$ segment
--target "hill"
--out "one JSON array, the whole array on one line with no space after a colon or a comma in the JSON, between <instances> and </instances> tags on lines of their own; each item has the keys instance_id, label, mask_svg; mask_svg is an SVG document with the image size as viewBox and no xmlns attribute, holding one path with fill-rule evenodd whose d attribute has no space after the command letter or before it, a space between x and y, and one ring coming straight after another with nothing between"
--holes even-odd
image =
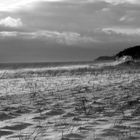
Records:
<instances>
[{"instance_id":1,"label":"hill","mask_svg":"<svg viewBox=\"0 0 140 140\"><path fill-rule=\"evenodd\" d=\"M116 53L115 58L120 58L124 56L130 56L134 59L136 59L134 60L140 59L140 46L136 46L132 47L125 49L117 54Z\"/></svg>"},{"instance_id":2,"label":"hill","mask_svg":"<svg viewBox=\"0 0 140 140\"><path fill-rule=\"evenodd\" d=\"M101 56L95 59L94 61L97 62L110 61L124 59L127 55L127 58L131 57L133 61L134 60L140 60L140 45L132 47L122 50L124 51L121 51L115 55L113 56Z\"/></svg>"},{"instance_id":3,"label":"hill","mask_svg":"<svg viewBox=\"0 0 140 140\"><path fill-rule=\"evenodd\" d=\"M102 61L112 61L116 58L113 56L101 56L97 58L93 61L99 62Z\"/></svg>"}]
</instances>

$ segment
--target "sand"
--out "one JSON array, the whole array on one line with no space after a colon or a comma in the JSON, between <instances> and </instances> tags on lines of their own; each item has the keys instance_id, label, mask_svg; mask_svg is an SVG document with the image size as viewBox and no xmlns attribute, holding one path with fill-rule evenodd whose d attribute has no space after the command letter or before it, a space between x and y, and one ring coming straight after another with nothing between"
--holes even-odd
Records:
<instances>
[{"instance_id":1,"label":"sand","mask_svg":"<svg viewBox=\"0 0 140 140\"><path fill-rule=\"evenodd\" d=\"M44 74L31 76L24 74L24 77L20 76L20 72L17 77L0 78L0 139L3 140L139 140L140 138L140 69L127 68L119 69L106 69L98 70L100 69L93 70L86 66L86 70L81 68L72 72L70 71L59 71L59 74L52 75Z\"/></svg>"}]
</instances>

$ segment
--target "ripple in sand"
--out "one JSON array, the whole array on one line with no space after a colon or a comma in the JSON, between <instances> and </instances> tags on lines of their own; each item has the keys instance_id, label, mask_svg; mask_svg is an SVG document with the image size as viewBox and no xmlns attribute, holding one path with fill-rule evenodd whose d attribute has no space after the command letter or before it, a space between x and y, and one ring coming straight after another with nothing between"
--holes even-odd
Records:
<instances>
[{"instance_id":1,"label":"ripple in sand","mask_svg":"<svg viewBox=\"0 0 140 140\"><path fill-rule=\"evenodd\" d=\"M2 112L0 114L0 121L8 120L11 119L15 118L15 117L6 113Z\"/></svg>"},{"instance_id":2,"label":"ripple in sand","mask_svg":"<svg viewBox=\"0 0 140 140\"><path fill-rule=\"evenodd\" d=\"M1 129L15 130L21 130L26 128L31 125L33 124L27 123L22 123L20 124L19 124L11 126L6 126Z\"/></svg>"},{"instance_id":3,"label":"ripple in sand","mask_svg":"<svg viewBox=\"0 0 140 140\"><path fill-rule=\"evenodd\" d=\"M9 131L0 131L0 137L13 134L13 132Z\"/></svg>"}]
</instances>

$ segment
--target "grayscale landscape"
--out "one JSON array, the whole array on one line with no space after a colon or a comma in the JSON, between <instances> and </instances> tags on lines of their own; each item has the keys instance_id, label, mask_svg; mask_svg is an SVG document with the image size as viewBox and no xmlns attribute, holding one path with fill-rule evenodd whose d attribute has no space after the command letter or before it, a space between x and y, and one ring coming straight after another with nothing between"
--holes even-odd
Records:
<instances>
[{"instance_id":1,"label":"grayscale landscape","mask_svg":"<svg viewBox=\"0 0 140 140\"><path fill-rule=\"evenodd\" d=\"M0 140L140 140L140 0L0 0Z\"/></svg>"}]
</instances>

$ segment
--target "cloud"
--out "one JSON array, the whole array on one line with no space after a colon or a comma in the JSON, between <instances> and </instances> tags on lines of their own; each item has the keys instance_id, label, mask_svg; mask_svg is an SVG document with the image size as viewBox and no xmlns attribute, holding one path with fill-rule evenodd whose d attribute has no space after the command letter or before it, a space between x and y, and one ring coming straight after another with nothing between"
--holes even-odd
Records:
<instances>
[{"instance_id":1,"label":"cloud","mask_svg":"<svg viewBox=\"0 0 140 140\"><path fill-rule=\"evenodd\" d=\"M14 11L19 9L23 9L23 7L25 7L29 8L33 6L33 3L46 1L47 2L54 2L65 1L63 0L1 0L0 7L0 11Z\"/></svg>"},{"instance_id":2,"label":"cloud","mask_svg":"<svg viewBox=\"0 0 140 140\"><path fill-rule=\"evenodd\" d=\"M103 12L107 12L111 10L108 8L104 8L100 10Z\"/></svg>"},{"instance_id":3,"label":"cloud","mask_svg":"<svg viewBox=\"0 0 140 140\"><path fill-rule=\"evenodd\" d=\"M118 4L123 4L123 3L130 3L130 4L140 4L140 1L139 0L100 0L100 1L104 1L104 2L110 3L115 5L118 5ZM94 2L98 0L93 0ZM92 0L91 0L92 1Z\"/></svg>"},{"instance_id":4,"label":"cloud","mask_svg":"<svg viewBox=\"0 0 140 140\"><path fill-rule=\"evenodd\" d=\"M16 37L17 36L17 32L0 32L0 37L4 38L7 37Z\"/></svg>"},{"instance_id":5,"label":"cloud","mask_svg":"<svg viewBox=\"0 0 140 140\"><path fill-rule=\"evenodd\" d=\"M92 43L90 42L94 43L99 41L91 37L87 36L81 36L80 34L73 32L65 32L49 31L45 31L29 32L18 32L14 31L10 32L4 31L2 32L0 32L0 38L14 38L31 39L37 39L55 42L60 44L73 45L79 44L82 43Z\"/></svg>"},{"instance_id":6,"label":"cloud","mask_svg":"<svg viewBox=\"0 0 140 140\"><path fill-rule=\"evenodd\" d=\"M114 27L112 28L103 28L102 31L107 34L111 34L109 35L114 34L118 34L130 36L135 36L136 35L140 36L140 28L122 28L118 27Z\"/></svg>"},{"instance_id":7,"label":"cloud","mask_svg":"<svg viewBox=\"0 0 140 140\"><path fill-rule=\"evenodd\" d=\"M3 12L4 14L2 16L20 17L22 18L17 21L21 21L21 25L23 26L22 20L26 26L19 28L18 27L17 37L26 38L31 38L29 39L37 38L55 41L62 44L74 44L90 42L97 42L102 39L106 38L106 42L110 40L109 34L113 34L114 36L119 35L118 36L122 37L122 35L138 34L138 32L134 33L133 29L139 28L139 22L140 24L139 15L139 5L132 5L140 2L136 0L75 0L27 0L21 0L19 1L15 0L14 7L23 8L18 11L14 12ZM1 31L10 31L15 30L14 28L5 28L1 27ZM102 29L103 27L103 32L99 33L94 32L97 28ZM8 26L10 27L9 22L4 22L3 26ZM23 6L29 7L27 6L32 6L32 9L27 9ZM13 4L9 1L9 6ZM12 34L9 33L8 35L12 37ZM129 30L128 26L133 30ZM4 19L7 20L9 17Z\"/></svg>"},{"instance_id":8,"label":"cloud","mask_svg":"<svg viewBox=\"0 0 140 140\"><path fill-rule=\"evenodd\" d=\"M126 3L135 4L140 4L140 1L138 0L1 0L0 7L0 11L14 11L18 9L25 9L22 7L33 7L34 3L41 2L65 2L78 4L79 2L79 4L84 3L91 3L104 2L114 4L114 5Z\"/></svg>"},{"instance_id":9,"label":"cloud","mask_svg":"<svg viewBox=\"0 0 140 140\"><path fill-rule=\"evenodd\" d=\"M78 2L81 3L90 3L103 2L115 4L129 3L134 4L140 4L140 1L138 0L75 0L77 1L73 0L64 0L66 1L71 2L75 3L73 2L78 3ZM46 1L47 1L48 0L46 0ZM50 1L51 1L52 0L50 0Z\"/></svg>"},{"instance_id":10,"label":"cloud","mask_svg":"<svg viewBox=\"0 0 140 140\"><path fill-rule=\"evenodd\" d=\"M23 24L20 18L15 19L15 18L10 17L6 17L6 18L0 20L0 24L1 26L10 27L15 27L13 28L18 27L24 26L23 25Z\"/></svg>"},{"instance_id":11,"label":"cloud","mask_svg":"<svg viewBox=\"0 0 140 140\"><path fill-rule=\"evenodd\" d=\"M135 20L135 18L134 17L130 17L127 15L120 18L121 23L122 22L131 22Z\"/></svg>"}]
</instances>

